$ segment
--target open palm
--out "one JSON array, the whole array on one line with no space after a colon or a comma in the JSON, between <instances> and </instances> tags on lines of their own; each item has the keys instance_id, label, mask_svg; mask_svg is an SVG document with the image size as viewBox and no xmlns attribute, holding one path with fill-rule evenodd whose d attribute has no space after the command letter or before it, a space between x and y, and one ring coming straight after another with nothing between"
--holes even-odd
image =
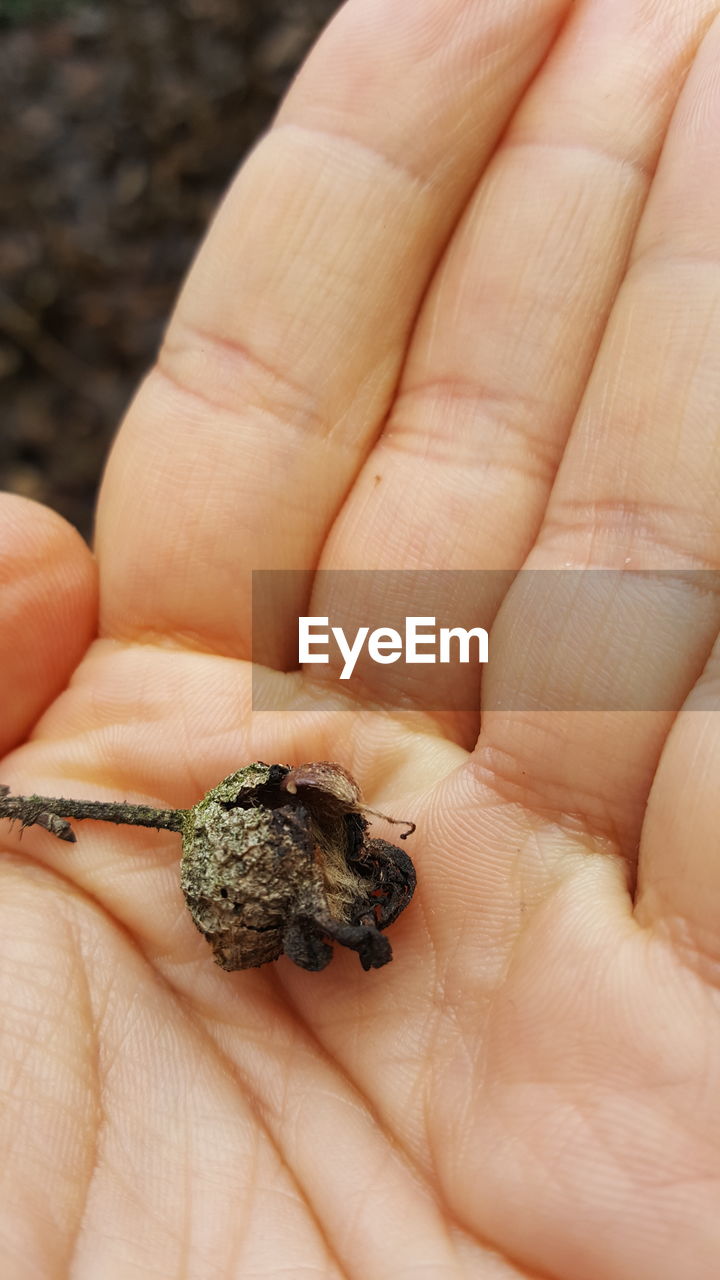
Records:
<instances>
[{"instance_id":1,"label":"open palm","mask_svg":"<svg viewBox=\"0 0 720 1280\"><path fill-rule=\"evenodd\" d=\"M100 624L90 557L58 518L19 499L4 498L2 657L4 759L0 779L16 790L189 806L224 775L250 761L339 760L358 777L370 804L416 821L417 896L392 930L394 964L368 974L341 948L323 973L305 973L288 962L230 975L215 967L181 900L176 835L85 824L71 847L38 830L2 833L2 1249L4 1277L333 1277L415 1279L709 1280L720 1272L720 996L720 861L718 851L720 731L711 706L720 603L686 571L717 566L720 555L720 292L720 26L711 0L412 0L350 0L315 50L276 120L233 184L187 283L158 361L137 395L111 457L99 508ZM482 721L348 708L291 674L303 708L250 715L250 570L263 568L520 568L668 569L684 602L682 634L648 636L634 659L664 712L502 711L507 688L540 707L548 684L590 687L608 659L606 637L569 635L559 615L540 632L513 627L518 595L511 588L491 640L490 706ZM288 623L279 611L274 665L290 662ZM489 628L501 602L489 596L480 609Z\"/></svg>"}]
</instances>

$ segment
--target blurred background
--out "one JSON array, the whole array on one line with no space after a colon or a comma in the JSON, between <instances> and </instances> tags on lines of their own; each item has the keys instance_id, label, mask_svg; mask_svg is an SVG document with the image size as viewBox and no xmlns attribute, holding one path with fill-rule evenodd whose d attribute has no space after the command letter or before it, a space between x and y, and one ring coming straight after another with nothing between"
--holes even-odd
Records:
<instances>
[{"instance_id":1,"label":"blurred background","mask_svg":"<svg viewBox=\"0 0 720 1280\"><path fill-rule=\"evenodd\" d=\"M337 0L0 0L0 339L0 487L50 504L90 538L97 486L112 436L136 385L153 358L181 279L226 185L250 145L268 124L278 101L312 42L339 4Z\"/></svg>"}]
</instances>

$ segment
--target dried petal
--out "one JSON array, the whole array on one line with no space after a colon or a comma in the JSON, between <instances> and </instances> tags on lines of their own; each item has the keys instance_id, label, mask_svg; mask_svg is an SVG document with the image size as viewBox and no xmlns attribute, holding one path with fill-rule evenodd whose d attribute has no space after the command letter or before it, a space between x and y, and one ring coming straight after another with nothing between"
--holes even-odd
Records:
<instances>
[{"instance_id":1,"label":"dried petal","mask_svg":"<svg viewBox=\"0 0 720 1280\"><path fill-rule=\"evenodd\" d=\"M328 798L336 801L342 809L353 810L361 807L361 791L353 777L340 765L334 762L319 762L302 764L291 769L281 781L281 787L293 795L303 788L311 788L325 793Z\"/></svg>"}]
</instances>

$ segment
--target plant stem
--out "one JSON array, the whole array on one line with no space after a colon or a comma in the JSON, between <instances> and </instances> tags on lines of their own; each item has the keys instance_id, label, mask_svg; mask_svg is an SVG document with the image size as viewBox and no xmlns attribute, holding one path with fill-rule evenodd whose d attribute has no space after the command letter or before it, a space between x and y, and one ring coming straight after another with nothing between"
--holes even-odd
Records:
<instances>
[{"instance_id":1,"label":"plant stem","mask_svg":"<svg viewBox=\"0 0 720 1280\"><path fill-rule=\"evenodd\" d=\"M60 797L46 797L37 795L15 796L9 794L9 788L0 786L0 818L20 821L23 827L39 824L61 839L74 842L75 836L69 824L62 819L71 818L82 820L87 819L177 831L182 831L185 809L158 809L141 805L99 801L83 801Z\"/></svg>"}]
</instances>

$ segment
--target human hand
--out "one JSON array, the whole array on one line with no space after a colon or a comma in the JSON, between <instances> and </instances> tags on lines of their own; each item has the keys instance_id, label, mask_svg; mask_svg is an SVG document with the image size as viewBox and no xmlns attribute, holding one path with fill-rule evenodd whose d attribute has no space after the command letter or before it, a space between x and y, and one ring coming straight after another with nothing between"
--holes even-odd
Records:
<instances>
[{"instance_id":1,"label":"human hand","mask_svg":"<svg viewBox=\"0 0 720 1280\"><path fill-rule=\"evenodd\" d=\"M250 716L250 568L608 567L676 570L688 604L683 642L643 652L660 704L678 709L702 670L720 625L717 600L698 596L682 572L718 564L717 206L720 195L720 28L716 21L679 89L718 5L686 0L491 3L351 0L311 57L269 134L245 164L189 277L161 355L127 415L104 481L98 520L100 639L90 558L58 518L18 499L4 499L3 715L7 749L31 734L0 766L12 790L188 805L227 773L249 761L341 760L360 780L370 804L416 821L417 896L391 932L395 962L371 974L340 948L326 971L308 975L288 963L230 976L217 969L181 902L177 836L85 825L70 848L43 831L5 834L2 895L4 1270L5 1276L252 1276L612 1280L708 1280L718 1274L720 881L716 845L720 737L712 711L625 713L488 711L474 750L467 722L343 710L308 684L306 710ZM517 645L512 589L491 642L490 688L520 685L529 702L549 678ZM559 627L549 651L568 684L599 674L605 656L597 635L580 644ZM287 658L285 621L279 616L276 661Z\"/></svg>"}]
</instances>

